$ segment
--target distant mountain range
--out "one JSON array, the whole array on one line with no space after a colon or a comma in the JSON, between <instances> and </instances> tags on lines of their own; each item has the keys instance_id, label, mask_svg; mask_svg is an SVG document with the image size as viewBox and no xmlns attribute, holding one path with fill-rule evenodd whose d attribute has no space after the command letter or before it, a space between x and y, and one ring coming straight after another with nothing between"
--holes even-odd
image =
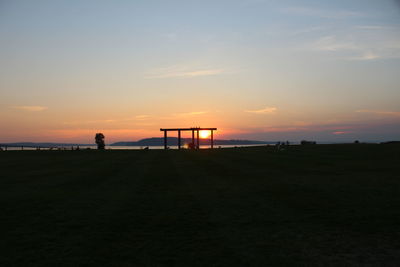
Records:
<instances>
[{"instance_id":1,"label":"distant mountain range","mask_svg":"<svg viewBox=\"0 0 400 267\"><path fill-rule=\"evenodd\" d=\"M31 142L17 142L13 143L0 143L0 146L19 147L23 146L26 147L60 147L83 146L94 146L94 143L90 144L70 143L63 143L37 142L39 143ZM123 141L112 143L107 146L164 146L164 138L158 138L154 137L152 138L148 138L137 141ZM243 140L224 140L214 139L214 145L239 145L274 144L277 142L267 141ZM178 146L178 137L168 137L167 140L169 146ZM200 145L210 145L210 139L200 139ZM191 142L191 138L181 138L181 145L187 144Z\"/></svg>"}]
</instances>

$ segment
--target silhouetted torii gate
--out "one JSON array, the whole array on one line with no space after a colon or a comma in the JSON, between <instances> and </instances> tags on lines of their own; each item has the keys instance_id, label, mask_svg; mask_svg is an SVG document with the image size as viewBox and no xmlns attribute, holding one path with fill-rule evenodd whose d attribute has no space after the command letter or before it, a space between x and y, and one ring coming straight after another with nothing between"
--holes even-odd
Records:
<instances>
[{"instance_id":1,"label":"silhouetted torii gate","mask_svg":"<svg viewBox=\"0 0 400 267\"><path fill-rule=\"evenodd\" d=\"M181 147L181 131L192 131L192 144L195 145L195 130L197 134L197 143L196 148L198 149L200 148L199 137L199 132L203 130L211 131L210 140L211 138L211 148L213 148L213 131L215 131L218 129L216 128L205 128L197 127L193 127L191 128L171 128L167 129L159 128L161 129L159 130L164 132L164 149L167 149L167 132L170 131L177 131L178 133L178 149L182 148Z\"/></svg>"}]
</instances>

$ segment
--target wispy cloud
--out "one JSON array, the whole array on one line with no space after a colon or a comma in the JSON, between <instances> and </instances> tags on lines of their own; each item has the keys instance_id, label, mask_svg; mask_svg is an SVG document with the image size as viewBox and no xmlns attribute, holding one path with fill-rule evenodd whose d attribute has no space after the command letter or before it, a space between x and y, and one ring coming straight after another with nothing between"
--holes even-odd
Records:
<instances>
[{"instance_id":1,"label":"wispy cloud","mask_svg":"<svg viewBox=\"0 0 400 267\"><path fill-rule=\"evenodd\" d=\"M152 116L148 115L137 115L136 114L135 119L140 120L145 120L150 118Z\"/></svg>"},{"instance_id":2,"label":"wispy cloud","mask_svg":"<svg viewBox=\"0 0 400 267\"><path fill-rule=\"evenodd\" d=\"M349 57L346 59L351 60L372 60L381 58L383 57L371 51L364 51L358 56L353 57Z\"/></svg>"},{"instance_id":3,"label":"wispy cloud","mask_svg":"<svg viewBox=\"0 0 400 267\"><path fill-rule=\"evenodd\" d=\"M337 123L329 124L331 123L323 124L319 124L307 123L303 125L281 125L261 127L256 127L243 129L246 133L257 132L262 132L266 133L277 132L303 132L322 131L327 132L333 134L333 133L340 134L349 133L360 126L356 124L343 124Z\"/></svg>"},{"instance_id":4,"label":"wispy cloud","mask_svg":"<svg viewBox=\"0 0 400 267\"><path fill-rule=\"evenodd\" d=\"M135 115L137 116L122 118L109 119L91 120L87 120L69 121L63 122L63 124L68 125L75 125L94 124L102 124L121 123L134 122L136 126L137 125L139 121L143 125L143 121L147 120L153 116L147 115Z\"/></svg>"},{"instance_id":5,"label":"wispy cloud","mask_svg":"<svg viewBox=\"0 0 400 267\"><path fill-rule=\"evenodd\" d=\"M319 26L313 26L315 27L310 27L297 30L293 32L292 31L292 35L298 35L311 33L320 31L325 29L325 27Z\"/></svg>"},{"instance_id":6,"label":"wispy cloud","mask_svg":"<svg viewBox=\"0 0 400 267\"><path fill-rule=\"evenodd\" d=\"M114 119L105 119L103 120L93 120L87 122L89 123L113 123L117 121Z\"/></svg>"},{"instance_id":7,"label":"wispy cloud","mask_svg":"<svg viewBox=\"0 0 400 267\"><path fill-rule=\"evenodd\" d=\"M194 111L192 112L176 113L173 115L178 116L184 116L184 117L188 116L192 116L201 115L207 113L207 111Z\"/></svg>"},{"instance_id":8,"label":"wispy cloud","mask_svg":"<svg viewBox=\"0 0 400 267\"><path fill-rule=\"evenodd\" d=\"M35 112L43 111L48 109L48 107L42 106L15 106L12 108L22 110L24 111Z\"/></svg>"},{"instance_id":9,"label":"wispy cloud","mask_svg":"<svg viewBox=\"0 0 400 267\"><path fill-rule=\"evenodd\" d=\"M370 60L390 58L400 58L400 39L393 37L390 40L386 37L378 35L371 39L371 37L367 38L361 34L353 33L340 38L334 35L321 37L311 44L311 50L330 52L340 56L341 59L350 60Z\"/></svg>"},{"instance_id":10,"label":"wispy cloud","mask_svg":"<svg viewBox=\"0 0 400 267\"><path fill-rule=\"evenodd\" d=\"M210 76L219 75L227 72L224 69L220 68L190 68L186 67L172 66L172 67L156 69L149 72L145 74L145 78L148 79L174 78L191 78L205 76Z\"/></svg>"},{"instance_id":11,"label":"wispy cloud","mask_svg":"<svg viewBox=\"0 0 400 267\"><path fill-rule=\"evenodd\" d=\"M117 122L117 120L113 119L104 119L102 120L94 120L76 121L67 121L63 122L63 124L68 125L72 125L89 124L107 124Z\"/></svg>"},{"instance_id":12,"label":"wispy cloud","mask_svg":"<svg viewBox=\"0 0 400 267\"><path fill-rule=\"evenodd\" d=\"M377 30L388 29L390 28L386 26L374 25L360 25L355 27L356 29L369 30Z\"/></svg>"},{"instance_id":13,"label":"wispy cloud","mask_svg":"<svg viewBox=\"0 0 400 267\"><path fill-rule=\"evenodd\" d=\"M326 36L319 39L314 43L314 47L316 50L329 51L352 50L354 50L358 48L352 41L340 41L334 36Z\"/></svg>"},{"instance_id":14,"label":"wispy cloud","mask_svg":"<svg viewBox=\"0 0 400 267\"><path fill-rule=\"evenodd\" d=\"M248 113L261 114L272 114L276 112L277 110L277 108L275 107L267 107L262 109L256 110L246 110L244 111Z\"/></svg>"},{"instance_id":15,"label":"wispy cloud","mask_svg":"<svg viewBox=\"0 0 400 267\"><path fill-rule=\"evenodd\" d=\"M393 111L377 110L372 110L364 109L362 110L358 110L355 112L360 113L366 113L379 115L394 116L400 116L400 111Z\"/></svg>"},{"instance_id":16,"label":"wispy cloud","mask_svg":"<svg viewBox=\"0 0 400 267\"><path fill-rule=\"evenodd\" d=\"M352 133L351 131L335 131L333 132L332 133L332 134L337 135L342 135Z\"/></svg>"},{"instance_id":17,"label":"wispy cloud","mask_svg":"<svg viewBox=\"0 0 400 267\"><path fill-rule=\"evenodd\" d=\"M324 18L335 19L340 19L352 17L356 17L365 16L365 14L356 11L348 10L329 10L311 7L302 6L299 6L295 7L288 7L280 9L281 12L287 14L303 16Z\"/></svg>"}]
</instances>

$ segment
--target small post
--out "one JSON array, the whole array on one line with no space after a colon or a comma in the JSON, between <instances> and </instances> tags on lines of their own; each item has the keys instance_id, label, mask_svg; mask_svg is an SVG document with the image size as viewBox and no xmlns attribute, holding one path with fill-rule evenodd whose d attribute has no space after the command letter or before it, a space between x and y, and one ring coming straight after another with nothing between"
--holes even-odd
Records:
<instances>
[{"instance_id":1,"label":"small post","mask_svg":"<svg viewBox=\"0 0 400 267\"><path fill-rule=\"evenodd\" d=\"M178 130L178 149L181 149L181 130Z\"/></svg>"},{"instance_id":2,"label":"small post","mask_svg":"<svg viewBox=\"0 0 400 267\"><path fill-rule=\"evenodd\" d=\"M211 130L211 149L213 149L213 130Z\"/></svg>"},{"instance_id":3,"label":"small post","mask_svg":"<svg viewBox=\"0 0 400 267\"><path fill-rule=\"evenodd\" d=\"M167 149L167 132L168 131L164 130L164 149Z\"/></svg>"},{"instance_id":4,"label":"small post","mask_svg":"<svg viewBox=\"0 0 400 267\"><path fill-rule=\"evenodd\" d=\"M193 149L195 147L194 134L194 130L192 130L192 141Z\"/></svg>"},{"instance_id":5,"label":"small post","mask_svg":"<svg viewBox=\"0 0 400 267\"><path fill-rule=\"evenodd\" d=\"M197 149L200 149L199 136L199 130L197 130Z\"/></svg>"}]
</instances>

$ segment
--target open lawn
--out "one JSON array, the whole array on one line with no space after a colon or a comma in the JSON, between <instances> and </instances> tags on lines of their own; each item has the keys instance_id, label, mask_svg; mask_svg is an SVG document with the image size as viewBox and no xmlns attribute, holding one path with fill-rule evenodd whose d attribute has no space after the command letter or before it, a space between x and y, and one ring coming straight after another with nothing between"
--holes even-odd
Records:
<instances>
[{"instance_id":1,"label":"open lawn","mask_svg":"<svg viewBox=\"0 0 400 267\"><path fill-rule=\"evenodd\" d=\"M277 151L273 148L261 147L191 151L164 150L88 151L0 151L0 215L0 266L322 266L400 266L400 145L354 145L337 145L293 146L283 151Z\"/></svg>"}]
</instances>

